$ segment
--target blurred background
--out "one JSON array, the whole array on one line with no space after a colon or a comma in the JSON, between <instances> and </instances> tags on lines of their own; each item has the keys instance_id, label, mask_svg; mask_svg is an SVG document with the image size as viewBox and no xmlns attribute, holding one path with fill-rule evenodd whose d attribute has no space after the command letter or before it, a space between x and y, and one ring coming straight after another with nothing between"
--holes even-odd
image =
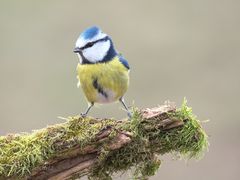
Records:
<instances>
[{"instance_id":1,"label":"blurred background","mask_svg":"<svg viewBox=\"0 0 240 180\"><path fill-rule=\"evenodd\" d=\"M77 89L76 68L78 61L77 57L73 52L75 42L80 33L86 28L93 25L98 25L113 38L116 47L129 61L131 68L131 84L126 96L126 103L142 108L155 106L162 103L166 100L175 101L179 107L185 96L188 100L189 104L200 120L211 120L203 125L210 137L210 150L201 161L175 161L168 155L163 157L162 165L157 175L150 179L181 180L234 180L238 179L240 167L240 123L239 119L240 77L240 0L205 0L141 1L137 0L105 1L54 0L50 1L12 0L0 0L0 136L8 133L27 132L53 124L63 122L58 116L64 116L76 115L85 110L87 105L81 90ZM90 115L98 117L106 117L125 118L126 114L119 103L93 108ZM128 175L117 179L129 179Z\"/></svg>"}]
</instances>

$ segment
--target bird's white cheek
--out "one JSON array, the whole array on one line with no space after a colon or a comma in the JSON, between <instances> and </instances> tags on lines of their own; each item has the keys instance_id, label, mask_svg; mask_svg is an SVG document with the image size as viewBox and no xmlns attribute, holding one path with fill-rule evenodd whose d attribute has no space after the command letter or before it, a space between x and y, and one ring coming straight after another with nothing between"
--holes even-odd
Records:
<instances>
[{"instance_id":1,"label":"bird's white cheek","mask_svg":"<svg viewBox=\"0 0 240 180\"><path fill-rule=\"evenodd\" d=\"M109 40L107 41L99 42L95 44L91 47L84 50L83 53L84 57L88 60L93 63L95 63L102 60L104 58L108 51L110 47L110 42Z\"/></svg>"},{"instance_id":2,"label":"bird's white cheek","mask_svg":"<svg viewBox=\"0 0 240 180\"><path fill-rule=\"evenodd\" d=\"M80 64L82 64L82 59L81 55L77 53L77 55L79 59Z\"/></svg>"}]
</instances>

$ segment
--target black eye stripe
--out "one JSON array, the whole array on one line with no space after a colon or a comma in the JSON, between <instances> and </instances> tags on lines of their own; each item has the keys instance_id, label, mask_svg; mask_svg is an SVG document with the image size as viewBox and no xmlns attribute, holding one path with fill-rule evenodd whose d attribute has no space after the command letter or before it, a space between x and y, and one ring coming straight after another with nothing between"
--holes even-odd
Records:
<instances>
[{"instance_id":1,"label":"black eye stripe","mask_svg":"<svg viewBox=\"0 0 240 180\"><path fill-rule=\"evenodd\" d=\"M90 42L86 44L83 48L85 49L93 46L95 44L92 42Z\"/></svg>"},{"instance_id":2,"label":"black eye stripe","mask_svg":"<svg viewBox=\"0 0 240 180\"><path fill-rule=\"evenodd\" d=\"M87 43L86 45L79 49L83 50L87 48L91 47L96 43L101 41L105 41L109 40L109 38L107 35L106 37L92 42Z\"/></svg>"}]
</instances>

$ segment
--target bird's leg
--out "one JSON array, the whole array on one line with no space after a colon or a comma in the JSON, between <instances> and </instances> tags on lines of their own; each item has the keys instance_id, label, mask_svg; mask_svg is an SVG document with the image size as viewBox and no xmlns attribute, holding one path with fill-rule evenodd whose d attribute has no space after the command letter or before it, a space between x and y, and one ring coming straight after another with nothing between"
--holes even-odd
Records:
<instances>
[{"instance_id":1,"label":"bird's leg","mask_svg":"<svg viewBox=\"0 0 240 180\"><path fill-rule=\"evenodd\" d=\"M81 113L82 118L83 117L86 117L91 108L94 106L94 103L89 103L88 106L87 111L86 109L85 113Z\"/></svg>"},{"instance_id":2,"label":"bird's leg","mask_svg":"<svg viewBox=\"0 0 240 180\"><path fill-rule=\"evenodd\" d=\"M132 114L129 110L124 101L124 99L122 96L119 100L124 107L127 112L128 117L131 118L132 116Z\"/></svg>"}]
</instances>

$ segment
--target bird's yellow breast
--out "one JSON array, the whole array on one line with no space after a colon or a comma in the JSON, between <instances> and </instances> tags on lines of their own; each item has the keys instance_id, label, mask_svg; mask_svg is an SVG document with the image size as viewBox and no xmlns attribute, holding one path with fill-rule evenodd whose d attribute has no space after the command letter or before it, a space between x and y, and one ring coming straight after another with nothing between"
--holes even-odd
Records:
<instances>
[{"instance_id":1,"label":"bird's yellow breast","mask_svg":"<svg viewBox=\"0 0 240 180\"><path fill-rule=\"evenodd\" d=\"M128 87L129 83L129 72L127 68L119 61L118 57L115 57L114 59L105 63L87 64L78 64L77 68L78 78L80 82L82 88L88 101L92 103L96 102L99 103L106 103L115 101L122 97L125 93Z\"/></svg>"}]
</instances>

